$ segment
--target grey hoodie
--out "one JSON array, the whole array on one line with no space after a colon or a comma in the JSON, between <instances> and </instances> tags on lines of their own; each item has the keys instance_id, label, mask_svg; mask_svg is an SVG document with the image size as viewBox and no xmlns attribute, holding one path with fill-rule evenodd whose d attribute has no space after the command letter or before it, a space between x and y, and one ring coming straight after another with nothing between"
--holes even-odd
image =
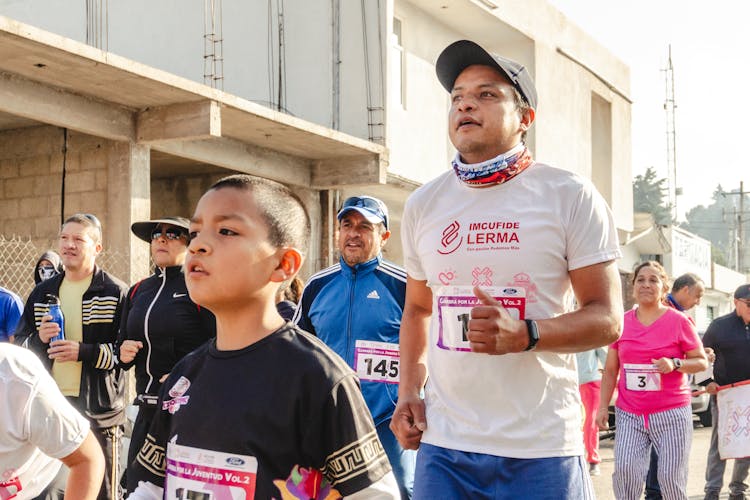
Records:
<instances>
[{"instance_id":1,"label":"grey hoodie","mask_svg":"<svg viewBox=\"0 0 750 500\"><path fill-rule=\"evenodd\" d=\"M47 260L52 263L55 271L54 275L58 274L62 272L64 268L60 257L57 253L51 250L48 250L42 254L36 263L33 271L35 284L39 284L42 280L42 278L39 272L39 265L42 260ZM52 276L48 276L48 278Z\"/></svg>"}]
</instances>

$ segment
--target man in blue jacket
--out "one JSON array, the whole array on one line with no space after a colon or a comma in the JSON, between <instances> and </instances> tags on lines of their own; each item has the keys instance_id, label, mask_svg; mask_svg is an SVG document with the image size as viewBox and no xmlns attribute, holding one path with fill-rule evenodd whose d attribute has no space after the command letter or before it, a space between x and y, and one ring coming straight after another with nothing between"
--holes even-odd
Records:
<instances>
[{"instance_id":1,"label":"man in blue jacket","mask_svg":"<svg viewBox=\"0 0 750 500\"><path fill-rule=\"evenodd\" d=\"M294 321L301 328L317 336L345 360L358 373L363 394L396 477L403 498L411 498L416 452L402 449L389 427L398 394L399 366L399 331L405 298L406 276L404 269L384 260L381 251L390 236L387 206L380 200L366 195L347 198L338 214L339 228L338 247L341 254L339 263L323 270L312 276L304 290Z\"/></svg>"}]
</instances>

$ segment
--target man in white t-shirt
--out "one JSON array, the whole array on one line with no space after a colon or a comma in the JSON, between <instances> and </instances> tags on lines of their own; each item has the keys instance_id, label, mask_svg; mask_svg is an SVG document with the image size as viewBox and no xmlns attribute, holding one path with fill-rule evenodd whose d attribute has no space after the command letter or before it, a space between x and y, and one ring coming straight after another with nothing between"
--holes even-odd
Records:
<instances>
[{"instance_id":1,"label":"man in white t-shirt","mask_svg":"<svg viewBox=\"0 0 750 500\"><path fill-rule=\"evenodd\" d=\"M69 468L65 496L72 499L83 500L96 498L104 472L104 458L100 447L90 430L88 420L79 414L60 392L55 382L35 354L24 348L5 343L0 343L0 445L0 499L31 499L39 496L60 471L61 461Z\"/></svg>"},{"instance_id":2,"label":"man in white t-shirt","mask_svg":"<svg viewBox=\"0 0 750 500\"><path fill-rule=\"evenodd\" d=\"M593 498L593 493L583 454L575 353L611 343L618 338L623 314L619 276L615 261L620 255L615 225L609 208L590 182L572 173L534 161L523 140L535 117L537 94L528 70L514 61L492 55L471 41L459 41L444 49L435 65L440 83L450 92L449 135L458 152L451 170L418 189L407 201L402 222L405 262L408 275L405 307L400 332L401 365L399 399L391 425L404 448L419 448L413 498ZM574 297L579 309L570 311Z\"/></svg>"}]
</instances>

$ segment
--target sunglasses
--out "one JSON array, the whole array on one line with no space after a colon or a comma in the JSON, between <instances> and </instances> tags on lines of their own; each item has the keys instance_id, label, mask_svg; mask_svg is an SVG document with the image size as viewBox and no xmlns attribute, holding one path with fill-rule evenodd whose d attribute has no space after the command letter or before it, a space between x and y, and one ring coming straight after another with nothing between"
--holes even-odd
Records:
<instances>
[{"instance_id":1,"label":"sunglasses","mask_svg":"<svg viewBox=\"0 0 750 500\"><path fill-rule=\"evenodd\" d=\"M95 215L87 213L83 213L82 216L90 221L94 226L100 230L101 230L101 224L97 217Z\"/></svg>"},{"instance_id":2,"label":"sunglasses","mask_svg":"<svg viewBox=\"0 0 750 500\"><path fill-rule=\"evenodd\" d=\"M163 231L160 229L156 229L151 235L152 241L157 240L163 237L169 240L177 240L183 237L187 238L187 234L183 231L178 230L170 228Z\"/></svg>"},{"instance_id":3,"label":"sunglasses","mask_svg":"<svg viewBox=\"0 0 750 500\"><path fill-rule=\"evenodd\" d=\"M342 206L341 210L348 208L365 208L377 214L382 217L386 228L388 227L388 218L386 210L387 210L379 201L373 198L356 196L346 199Z\"/></svg>"}]
</instances>

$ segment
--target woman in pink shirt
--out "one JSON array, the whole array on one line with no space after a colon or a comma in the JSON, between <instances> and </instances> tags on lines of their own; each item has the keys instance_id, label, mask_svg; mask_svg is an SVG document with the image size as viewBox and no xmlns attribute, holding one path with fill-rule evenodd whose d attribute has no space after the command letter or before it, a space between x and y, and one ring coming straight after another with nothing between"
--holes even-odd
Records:
<instances>
[{"instance_id":1,"label":"woman in pink shirt","mask_svg":"<svg viewBox=\"0 0 750 500\"><path fill-rule=\"evenodd\" d=\"M634 273L633 294L638 306L625 313L622 337L610 346L601 383L601 406L596 417L600 429L607 429L607 407L617 383L618 395L616 405L615 470L613 476L614 493L617 499L637 499L641 497L649 462L650 446L654 447L658 455L658 479L664 499L688 499L686 492L689 450L692 438L692 413L690 403L690 390L686 375L704 370L707 366L707 361L694 325L685 315L664 305L664 299L669 289L666 272L658 262L648 261L637 266Z\"/></svg>"}]
</instances>

